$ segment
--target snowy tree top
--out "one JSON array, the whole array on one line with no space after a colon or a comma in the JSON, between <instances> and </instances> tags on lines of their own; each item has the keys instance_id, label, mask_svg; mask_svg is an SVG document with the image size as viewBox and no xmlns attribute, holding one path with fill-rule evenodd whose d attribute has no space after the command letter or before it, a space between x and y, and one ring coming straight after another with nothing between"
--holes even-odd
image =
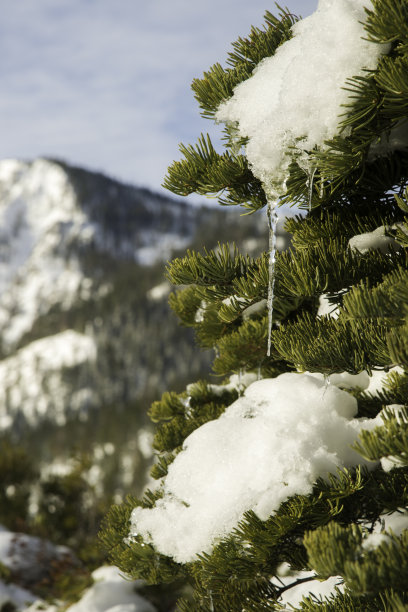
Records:
<instances>
[{"instance_id":1,"label":"snowy tree top","mask_svg":"<svg viewBox=\"0 0 408 612\"><path fill-rule=\"evenodd\" d=\"M350 102L348 91L344 88L348 79L363 75L365 71L375 69L380 56L388 50L388 46L376 44L365 39L364 22L366 18L366 8L372 8L371 0L319 0L318 9L310 16L292 26L293 38L278 47L274 55L261 61L250 78L239 84L230 99L221 104L216 115L217 120L237 126L239 137L247 139L246 155L254 175L262 181L269 196L275 198L285 193L285 183L288 177L288 168L295 154L299 163L309 174L312 170L309 154L315 148L322 149L326 141L332 138L340 132L340 117L344 110L344 105Z\"/></svg>"}]
</instances>

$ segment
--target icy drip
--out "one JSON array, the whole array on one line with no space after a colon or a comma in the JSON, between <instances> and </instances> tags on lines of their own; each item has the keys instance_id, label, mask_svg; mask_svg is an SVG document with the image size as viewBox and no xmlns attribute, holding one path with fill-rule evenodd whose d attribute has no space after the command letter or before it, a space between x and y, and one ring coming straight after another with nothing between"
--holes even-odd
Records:
<instances>
[{"instance_id":1,"label":"icy drip","mask_svg":"<svg viewBox=\"0 0 408 612\"><path fill-rule=\"evenodd\" d=\"M186 397L188 398L181 398L181 402L185 408L185 415L188 419L189 418L192 416L191 403L190 405L191 400L191 396Z\"/></svg>"},{"instance_id":2,"label":"icy drip","mask_svg":"<svg viewBox=\"0 0 408 612\"><path fill-rule=\"evenodd\" d=\"M210 590L208 590L209 602L210 605L209 610L210 612L214 612L214 607L212 595L212 591Z\"/></svg>"},{"instance_id":3,"label":"icy drip","mask_svg":"<svg viewBox=\"0 0 408 612\"><path fill-rule=\"evenodd\" d=\"M310 213L312 206L313 184L314 176L316 172L316 167L311 167L308 173L308 177L306 185L308 190L308 209Z\"/></svg>"},{"instance_id":4,"label":"icy drip","mask_svg":"<svg viewBox=\"0 0 408 612\"><path fill-rule=\"evenodd\" d=\"M319 195L320 199L322 199L324 195L324 182L325 180L323 176L322 176L320 180L320 188Z\"/></svg>"},{"instance_id":5,"label":"icy drip","mask_svg":"<svg viewBox=\"0 0 408 612\"><path fill-rule=\"evenodd\" d=\"M275 275L274 273L275 269L276 255L277 221L278 223L277 207L278 199L273 200L269 200L267 210L269 233L269 254L268 275L269 279L268 284L268 297L267 301L268 319L268 333L267 356L270 356L271 348L272 319L273 313L273 301L274 295Z\"/></svg>"},{"instance_id":6,"label":"icy drip","mask_svg":"<svg viewBox=\"0 0 408 612\"><path fill-rule=\"evenodd\" d=\"M238 396L241 397L243 393L243 387L242 383L243 369L241 368L239 369L238 378L238 384L237 388L238 392Z\"/></svg>"}]
</instances>

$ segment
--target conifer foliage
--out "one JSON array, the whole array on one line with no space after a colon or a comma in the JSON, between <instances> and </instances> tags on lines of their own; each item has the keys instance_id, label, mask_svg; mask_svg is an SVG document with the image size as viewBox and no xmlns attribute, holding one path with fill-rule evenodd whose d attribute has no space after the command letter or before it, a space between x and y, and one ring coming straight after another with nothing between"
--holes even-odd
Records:
<instances>
[{"instance_id":1,"label":"conifer foliage","mask_svg":"<svg viewBox=\"0 0 408 612\"><path fill-rule=\"evenodd\" d=\"M151 473L159 485L140 499L128 499L125 505L112 507L101 534L113 561L126 573L151 584L166 583L180 593L179 612L253 612L286 609L340 611L406 610L408 606L408 376L408 2L404 0L375 0L365 3L365 38L373 45L384 45L376 67L345 82L349 96L335 136L307 153L314 174L309 173L294 149L280 203L299 207L299 215L288 219L285 226L292 235L292 248L276 257L271 356L266 355L268 328L267 302L269 277L268 252L254 259L226 244L212 251L190 252L168 264L168 278L180 287L171 297L170 304L184 326L194 327L199 346L215 348L214 372L225 379L219 386L202 381L189 385L183 394L167 393L151 407L150 418L158 425L154 445L158 457ZM317 473L307 489L292 489L293 470L288 472L288 482L279 482L291 491L266 517L254 504L237 517L234 524L192 555L172 554L154 533L154 518L176 494L171 488L172 468L183 461L200 433L225 422L230 407L249 411L247 421L258 418L251 401L261 410L263 403L251 389L274 379L284 381L312 386L324 404L331 393L342 415L353 401L357 412L348 417L357 434L352 446L357 459ZM248 139L239 134L237 125L225 123L225 152L217 153L208 135L202 135L195 146L181 146L182 160L171 165L164 185L176 194L216 194L221 204L240 205L253 212L267 205L268 192L245 155ZM250 78L255 68L291 39L296 18L286 9L279 8L278 17L266 12L264 29L252 28L249 37L235 42L225 68L217 64L192 84L203 115L213 121L220 104L231 98L237 85ZM290 411L295 400L299 406L299 423L309 403L305 395L293 399L289 392L280 412ZM311 594L295 600L289 595L300 585L310 585ZM200 516L186 527L192 539L205 519ZM325 580L332 580L325 596L312 595ZM193 467L190 472L191 489L207 485L197 481ZM139 529L136 517L153 517L147 527ZM259 471L269 472L260 452L257 458ZM350 11L360 0L344 0ZM287 437L296 440L297 432L287 429ZM180 508L189 506L189 500L180 499ZM380 378L382 384L374 389L373 380ZM278 459L284 464L289 458L284 453ZM217 468L208 477L217 481ZM219 452L214 446L207 456Z\"/></svg>"}]
</instances>

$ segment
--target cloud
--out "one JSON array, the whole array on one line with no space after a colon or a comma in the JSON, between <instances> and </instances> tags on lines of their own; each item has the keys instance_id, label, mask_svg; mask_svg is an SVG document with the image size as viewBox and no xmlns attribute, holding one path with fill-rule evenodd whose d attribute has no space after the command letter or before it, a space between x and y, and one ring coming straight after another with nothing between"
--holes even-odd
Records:
<instances>
[{"instance_id":1,"label":"cloud","mask_svg":"<svg viewBox=\"0 0 408 612\"><path fill-rule=\"evenodd\" d=\"M216 61L224 61L231 41L248 33L251 24L261 25L265 4L259 0L208 0L205 4L186 0L153 0L146 2L103 0L40 0L21 0L10 4L2 16L0 31L2 47L0 70L2 93L0 97L0 157L28 158L45 155L65 158L72 162L102 170L119 178L158 189L168 164L179 157L178 142L193 142L200 132L211 128L211 124L200 119L197 105L190 91L190 82ZM304 14L315 9L316 0L291 2L291 10L298 11L301 3Z\"/></svg>"}]
</instances>

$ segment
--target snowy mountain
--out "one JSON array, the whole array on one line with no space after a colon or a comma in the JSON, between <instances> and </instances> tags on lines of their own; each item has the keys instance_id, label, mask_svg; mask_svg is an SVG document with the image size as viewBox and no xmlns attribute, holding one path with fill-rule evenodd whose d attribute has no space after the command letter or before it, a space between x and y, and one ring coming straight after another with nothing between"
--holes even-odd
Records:
<instances>
[{"instance_id":1,"label":"snowy mountain","mask_svg":"<svg viewBox=\"0 0 408 612\"><path fill-rule=\"evenodd\" d=\"M57 303L67 310L78 295L85 301L95 289L95 281L83 271L79 257L87 250L110 254L116 258L132 260L143 265L150 265L160 260L166 260L175 249L183 249L190 244L195 232L199 216L192 208L181 202L171 200L144 190L124 185L100 175L39 158L33 162L6 160L0 162L0 328L4 352L8 352L32 326L39 313L46 313L50 306ZM108 292L110 287L102 284L97 290Z\"/></svg>"},{"instance_id":2,"label":"snowy mountain","mask_svg":"<svg viewBox=\"0 0 408 612\"><path fill-rule=\"evenodd\" d=\"M164 279L164 261L174 253L187 247L214 246L218 240L236 240L248 250L263 250L267 234L265 220L255 216L243 225L237 211L191 206L181 201L168 198L59 161L39 159L30 162L5 160L0 163L0 431L11 428L18 431L46 420L62 425L72 414L85 419L90 410L108 406L124 406L143 397L158 397L164 389L195 378L208 368L209 356L195 348L189 330L179 328L167 305L170 286Z\"/></svg>"}]
</instances>

